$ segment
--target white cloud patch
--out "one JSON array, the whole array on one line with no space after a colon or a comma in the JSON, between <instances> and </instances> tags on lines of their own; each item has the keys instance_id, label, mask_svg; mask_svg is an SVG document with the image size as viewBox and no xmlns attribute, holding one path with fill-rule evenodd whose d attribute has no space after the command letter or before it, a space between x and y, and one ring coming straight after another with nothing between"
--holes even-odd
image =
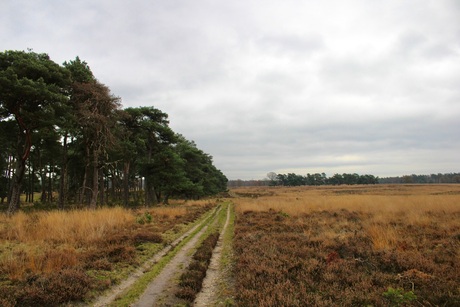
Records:
<instances>
[{"instance_id":1,"label":"white cloud patch","mask_svg":"<svg viewBox=\"0 0 460 307\"><path fill-rule=\"evenodd\" d=\"M460 12L458 1L398 1L371 2L362 0L345 1L251 0L242 2L198 0L150 1L44 1L7 0L0 3L0 37L4 49L33 49L38 52L46 52L59 63L77 56L88 62L96 76L121 98L125 107L152 105L169 114L172 128L197 143L200 148L212 155L217 166L231 179L262 179L267 172L325 172L330 175L343 172L371 173L378 176L459 171L460 162L457 157L460 147L457 134L460 128Z\"/></svg>"}]
</instances>

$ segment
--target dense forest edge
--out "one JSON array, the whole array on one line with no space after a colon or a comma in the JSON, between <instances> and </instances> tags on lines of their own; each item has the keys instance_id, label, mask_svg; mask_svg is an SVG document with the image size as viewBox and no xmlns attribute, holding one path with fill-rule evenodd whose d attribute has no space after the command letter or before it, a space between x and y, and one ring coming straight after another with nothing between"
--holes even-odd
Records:
<instances>
[{"instance_id":1,"label":"dense forest edge","mask_svg":"<svg viewBox=\"0 0 460 307\"><path fill-rule=\"evenodd\" d=\"M294 173L282 174L277 174L273 172L269 172L266 178L261 180L232 180L228 181L228 186L231 187L256 186L306 186L335 185L380 184L445 184L460 183L460 173L452 173L424 175L416 175L416 174L392 177L386 177L380 178L377 176L367 174L363 175L352 173L335 174L329 178L325 173L319 173L303 175L299 175Z\"/></svg>"},{"instance_id":2,"label":"dense forest edge","mask_svg":"<svg viewBox=\"0 0 460 307\"><path fill-rule=\"evenodd\" d=\"M0 207L11 215L20 209L20 204L44 204L62 209L80 207L95 208L102 205L120 204L127 206L167 204L170 198L196 199L216 194L227 189L227 177L214 166L212 156L199 149L194 142L175 132L169 126L168 115L152 106L129 108L122 108L121 98L111 93L110 89L96 78L87 63L78 57L60 65L52 61L47 54L28 51L10 51L0 52L0 145Z\"/></svg>"}]
</instances>

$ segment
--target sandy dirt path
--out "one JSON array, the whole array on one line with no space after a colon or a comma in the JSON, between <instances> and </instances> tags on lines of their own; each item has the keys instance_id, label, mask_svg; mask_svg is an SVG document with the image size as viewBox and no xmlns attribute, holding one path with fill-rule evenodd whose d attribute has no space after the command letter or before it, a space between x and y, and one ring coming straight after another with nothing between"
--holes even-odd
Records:
<instances>
[{"instance_id":1,"label":"sandy dirt path","mask_svg":"<svg viewBox=\"0 0 460 307\"><path fill-rule=\"evenodd\" d=\"M206 230L208 226L218 221L219 210L215 215L212 221L191 238L164 268L161 272L149 285L142 296L139 299L133 306L138 307L163 306L174 306L177 301L175 295L177 288L177 281L180 274L186 270L192 258L193 250L196 246L199 239Z\"/></svg>"},{"instance_id":2,"label":"sandy dirt path","mask_svg":"<svg viewBox=\"0 0 460 307\"><path fill-rule=\"evenodd\" d=\"M198 224L178 238L159 252L153 257L149 260L144 263L141 267L134 272L126 279L121 283L115 287L105 295L101 297L91 305L97 307L107 306L111 303L126 290L130 287L147 271L156 263L158 262L180 243L204 223L206 223L206 219L204 221ZM199 238L198 234L193 238ZM217 213L211 213L216 216L217 216ZM185 245L182 250L186 249ZM217 208L213 210L217 211ZM186 246L190 246L187 243ZM144 306L143 304L138 306Z\"/></svg>"},{"instance_id":3,"label":"sandy dirt path","mask_svg":"<svg viewBox=\"0 0 460 307\"><path fill-rule=\"evenodd\" d=\"M217 298L218 300L219 281L222 280L222 271L220 266L220 262L222 254L224 235L227 230L228 224L229 226L231 205L228 205L227 212L226 221L222 230L220 234L219 239L216 246L213 251L213 255L204 280L201 292L197 295L193 306L199 307L214 306L218 305Z\"/></svg>"}]
</instances>

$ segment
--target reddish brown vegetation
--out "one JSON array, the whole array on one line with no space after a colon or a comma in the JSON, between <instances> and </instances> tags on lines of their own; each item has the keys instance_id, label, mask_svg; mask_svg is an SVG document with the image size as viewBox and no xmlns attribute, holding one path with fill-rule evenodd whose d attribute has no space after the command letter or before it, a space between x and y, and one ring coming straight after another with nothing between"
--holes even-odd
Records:
<instances>
[{"instance_id":1,"label":"reddish brown vegetation","mask_svg":"<svg viewBox=\"0 0 460 307\"><path fill-rule=\"evenodd\" d=\"M193 302L196 296L201 290L203 281L206 276L206 272L210 263L213 251L219 238L219 233L211 233L202 243L193 256L193 258L186 271L181 275L179 285L180 287L176 294L177 297L185 300L189 304Z\"/></svg>"},{"instance_id":2,"label":"reddish brown vegetation","mask_svg":"<svg viewBox=\"0 0 460 307\"><path fill-rule=\"evenodd\" d=\"M460 209L449 212L434 209L424 213L423 218L416 221L403 215L379 215L378 211L350 211L346 209L310 211L290 216L280 211L271 210L257 212L240 210L236 220L234 245L236 260L235 272L236 286L236 299L239 306L386 306L391 303L383 294L390 287L404 291L413 291L417 298L411 304L429 306L460 306L460 222Z\"/></svg>"}]
</instances>

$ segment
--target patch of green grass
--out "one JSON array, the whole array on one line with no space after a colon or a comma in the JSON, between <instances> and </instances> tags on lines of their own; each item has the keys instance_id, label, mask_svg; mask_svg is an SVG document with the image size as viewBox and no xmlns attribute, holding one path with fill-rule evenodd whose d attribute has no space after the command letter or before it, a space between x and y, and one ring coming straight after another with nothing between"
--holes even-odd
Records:
<instances>
[{"instance_id":1,"label":"patch of green grass","mask_svg":"<svg viewBox=\"0 0 460 307\"><path fill-rule=\"evenodd\" d=\"M235 212L233 203L229 203L228 206L230 206L230 212L229 223L227 226L226 230L223 234L222 243L223 244L220 262L220 271L223 272L223 278L221 278L218 287L218 301L221 305L226 306L236 306L233 296L234 292L232 269L234 261L233 254L234 225L235 221Z\"/></svg>"},{"instance_id":2,"label":"patch of green grass","mask_svg":"<svg viewBox=\"0 0 460 307\"><path fill-rule=\"evenodd\" d=\"M232 245L234 234L234 228L235 216L234 205L235 204L231 203L227 206L231 206L230 211L229 223L225 232L223 235L223 247L221 259L221 267L224 268L231 264L233 261L232 257L233 255L233 250Z\"/></svg>"},{"instance_id":3,"label":"patch of green grass","mask_svg":"<svg viewBox=\"0 0 460 307\"><path fill-rule=\"evenodd\" d=\"M396 288L389 287L387 291L383 293L383 296L390 302L391 306L399 306L403 305L410 304L410 302L417 299L417 297L414 293L413 291L405 291L401 288Z\"/></svg>"},{"instance_id":4,"label":"patch of green grass","mask_svg":"<svg viewBox=\"0 0 460 307\"><path fill-rule=\"evenodd\" d=\"M144 242L140 244L135 248L139 251L139 262L142 263L149 259L150 258L164 247L164 245L165 244L161 243Z\"/></svg>"},{"instance_id":5,"label":"patch of green grass","mask_svg":"<svg viewBox=\"0 0 460 307\"><path fill-rule=\"evenodd\" d=\"M221 205L220 203L221 209L218 213L219 214L217 218L213 224L208 226L206 230L201 236L197 242L197 246L198 246L212 233L216 232L220 233L220 232L223 227L225 223L227 211L227 208L228 204L226 203L222 203ZM195 248L191 254L195 251L196 248Z\"/></svg>"}]
</instances>

